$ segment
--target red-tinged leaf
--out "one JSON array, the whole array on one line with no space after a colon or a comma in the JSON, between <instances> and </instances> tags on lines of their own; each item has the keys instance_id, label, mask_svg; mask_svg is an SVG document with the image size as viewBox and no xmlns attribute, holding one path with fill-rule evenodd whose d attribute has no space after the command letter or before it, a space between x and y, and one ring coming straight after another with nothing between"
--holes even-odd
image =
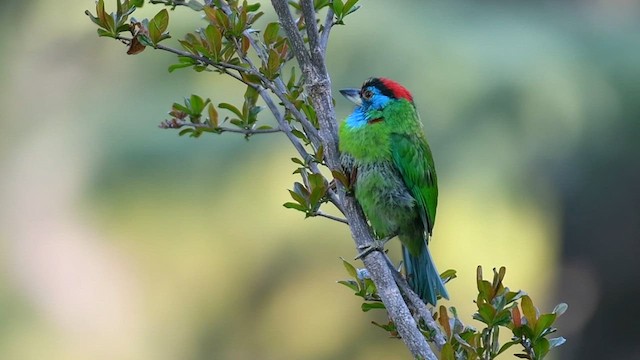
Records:
<instances>
[{"instance_id":1,"label":"red-tinged leaf","mask_svg":"<svg viewBox=\"0 0 640 360\"><path fill-rule=\"evenodd\" d=\"M133 55L138 54L145 50L146 47L142 44L139 41L137 36L131 40L127 53L129 55Z\"/></svg>"},{"instance_id":2,"label":"red-tinged leaf","mask_svg":"<svg viewBox=\"0 0 640 360\"><path fill-rule=\"evenodd\" d=\"M527 320L527 323L531 329L535 328L537 320L537 312L530 297L526 295L521 298L521 304L522 310L524 315Z\"/></svg>"},{"instance_id":3,"label":"red-tinged leaf","mask_svg":"<svg viewBox=\"0 0 640 360\"><path fill-rule=\"evenodd\" d=\"M100 23L99 25L106 28L107 16L108 16L105 11L104 5L104 1L103 0L99 0L96 4L96 13L98 20L99 18Z\"/></svg>"},{"instance_id":4,"label":"red-tinged leaf","mask_svg":"<svg viewBox=\"0 0 640 360\"><path fill-rule=\"evenodd\" d=\"M248 36L244 35L242 36L241 47L241 52L244 56L245 55L247 54L250 47L250 40Z\"/></svg>"},{"instance_id":5,"label":"red-tinged leaf","mask_svg":"<svg viewBox=\"0 0 640 360\"><path fill-rule=\"evenodd\" d=\"M344 173L337 170L332 170L331 172L335 180L339 181L345 188L349 188L349 182L348 178Z\"/></svg>"},{"instance_id":6,"label":"red-tinged leaf","mask_svg":"<svg viewBox=\"0 0 640 360\"><path fill-rule=\"evenodd\" d=\"M448 338L451 338L451 333L450 320L445 306L441 305L439 309L439 315L438 320L440 324L445 331L447 335Z\"/></svg>"},{"instance_id":7,"label":"red-tinged leaf","mask_svg":"<svg viewBox=\"0 0 640 360\"><path fill-rule=\"evenodd\" d=\"M268 59L267 68L272 76L272 78L276 76L278 72L281 61L279 54L274 50L273 49L269 51Z\"/></svg>"},{"instance_id":8,"label":"red-tinged leaf","mask_svg":"<svg viewBox=\"0 0 640 360\"><path fill-rule=\"evenodd\" d=\"M216 13L217 12L215 8L209 6L205 6L203 10L204 10L206 18L213 24L217 24Z\"/></svg>"},{"instance_id":9,"label":"red-tinged leaf","mask_svg":"<svg viewBox=\"0 0 640 360\"><path fill-rule=\"evenodd\" d=\"M517 328L522 326L522 322L520 312L518 306L514 306L512 309L512 317L514 325L514 327L516 327Z\"/></svg>"}]
</instances>

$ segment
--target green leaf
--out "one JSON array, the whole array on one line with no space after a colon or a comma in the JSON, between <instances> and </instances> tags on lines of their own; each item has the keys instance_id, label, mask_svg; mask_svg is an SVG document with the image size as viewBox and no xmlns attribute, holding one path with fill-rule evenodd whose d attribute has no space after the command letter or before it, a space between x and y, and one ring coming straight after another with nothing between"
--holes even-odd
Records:
<instances>
[{"instance_id":1,"label":"green leaf","mask_svg":"<svg viewBox=\"0 0 640 360\"><path fill-rule=\"evenodd\" d=\"M451 344L450 343L446 343L443 347L441 351L440 359L443 360L455 360L454 350Z\"/></svg>"},{"instance_id":2,"label":"green leaf","mask_svg":"<svg viewBox=\"0 0 640 360\"><path fill-rule=\"evenodd\" d=\"M479 315L479 318L475 316L477 314L474 314L474 318L481 321L490 326L492 326L496 312L494 308L491 305L487 304L479 304L478 307L478 311L477 315Z\"/></svg>"},{"instance_id":3,"label":"green leaf","mask_svg":"<svg viewBox=\"0 0 640 360\"><path fill-rule=\"evenodd\" d=\"M100 23L99 25L106 28L107 16L104 6L104 1L102 0L98 0L96 4L96 13L98 20L99 18Z\"/></svg>"},{"instance_id":4,"label":"green leaf","mask_svg":"<svg viewBox=\"0 0 640 360\"><path fill-rule=\"evenodd\" d=\"M283 204L284 207L287 208L298 210L302 212L307 212L307 208L304 206L292 202L288 202Z\"/></svg>"},{"instance_id":5,"label":"green leaf","mask_svg":"<svg viewBox=\"0 0 640 360\"><path fill-rule=\"evenodd\" d=\"M292 199L299 203L302 207L303 205L305 212L307 209L307 200L300 194L294 191L288 190Z\"/></svg>"},{"instance_id":6,"label":"green leaf","mask_svg":"<svg viewBox=\"0 0 640 360\"><path fill-rule=\"evenodd\" d=\"M218 117L218 113L213 104L209 103L208 108L208 114L210 123L212 127L217 128L219 125Z\"/></svg>"},{"instance_id":7,"label":"green leaf","mask_svg":"<svg viewBox=\"0 0 640 360\"><path fill-rule=\"evenodd\" d=\"M333 0L332 7L337 17L340 18L343 16L343 12L344 4L341 0Z\"/></svg>"},{"instance_id":8,"label":"green leaf","mask_svg":"<svg viewBox=\"0 0 640 360\"><path fill-rule=\"evenodd\" d=\"M221 52L222 46L222 35L219 29L212 25L208 25L205 30L205 35L209 44L212 55L214 61L218 61Z\"/></svg>"},{"instance_id":9,"label":"green leaf","mask_svg":"<svg viewBox=\"0 0 640 360\"><path fill-rule=\"evenodd\" d=\"M496 355L498 355L502 353L508 349L512 346L519 343L519 341L510 341L502 345L502 346L499 350Z\"/></svg>"},{"instance_id":10,"label":"green leaf","mask_svg":"<svg viewBox=\"0 0 640 360\"><path fill-rule=\"evenodd\" d=\"M273 22L268 24L264 31L263 37L265 44L269 45L273 43L277 40L279 29L280 31L280 24L276 22Z\"/></svg>"},{"instance_id":11,"label":"green leaf","mask_svg":"<svg viewBox=\"0 0 640 360\"><path fill-rule=\"evenodd\" d=\"M149 36L153 43L156 44L163 39L163 34L166 30L168 26L169 17L168 12L165 8L164 10L159 11L149 23Z\"/></svg>"},{"instance_id":12,"label":"green leaf","mask_svg":"<svg viewBox=\"0 0 640 360\"><path fill-rule=\"evenodd\" d=\"M535 358L536 360L540 360L544 358L547 354L548 353L550 348L550 344L548 340L545 338L541 338L533 344L533 349L535 353Z\"/></svg>"},{"instance_id":13,"label":"green leaf","mask_svg":"<svg viewBox=\"0 0 640 360\"><path fill-rule=\"evenodd\" d=\"M534 332L534 336L538 337L538 336L542 335L544 331L552 326L556 318L556 314L552 313L550 314L544 314L539 317L535 325Z\"/></svg>"},{"instance_id":14,"label":"green leaf","mask_svg":"<svg viewBox=\"0 0 640 360\"><path fill-rule=\"evenodd\" d=\"M367 312L374 309L386 309L385 305L381 302L375 302L371 303L363 303L361 306L361 308L363 312Z\"/></svg>"},{"instance_id":15,"label":"green leaf","mask_svg":"<svg viewBox=\"0 0 640 360\"><path fill-rule=\"evenodd\" d=\"M194 65L195 64L183 63L179 63L177 64L173 64L168 67L168 70L170 73L178 69L183 68L189 67Z\"/></svg>"},{"instance_id":16,"label":"green leaf","mask_svg":"<svg viewBox=\"0 0 640 360\"><path fill-rule=\"evenodd\" d=\"M206 104L204 100L199 96L194 94L192 94L189 100L189 102L191 110L191 114L194 115L201 114L204 109L205 104ZM209 102L209 100L206 101Z\"/></svg>"},{"instance_id":17,"label":"green leaf","mask_svg":"<svg viewBox=\"0 0 640 360\"><path fill-rule=\"evenodd\" d=\"M457 277L456 270L452 269L449 269L440 274L440 276L441 278L445 284L454 279Z\"/></svg>"},{"instance_id":18,"label":"green leaf","mask_svg":"<svg viewBox=\"0 0 640 360\"><path fill-rule=\"evenodd\" d=\"M227 103L220 103L218 106L219 108L229 110L240 118L244 117L243 116L242 112L236 107L234 105Z\"/></svg>"},{"instance_id":19,"label":"green leaf","mask_svg":"<svg viewBox=\"0 0 640 360\"><path fill-rule=\"evenodd\" d=\"M535 328L537 320L537 312L530 297L528 295L522 296L521 305L523 313L527 320L527 323L531 329Z\"/></svg>"},{"instance_id":20,"label":"green leaf","mask_svg":"<svg viewBox=\"0 0 640 360\"><path fill-rule=\"evenodd\" d=\"M357 272L356 268L351 264L348 262L343 258L341 258L343 265L347 271L347 272L352 278L357 279L358 279Z\"/></svg>"},{"instance_id":21,"label":"green leaf","mask_svg":"<svg viewBox=\"0 0 640 360\"><path fill-rule=\"evenodd\" d=\"M144 3L144 0L130 0L130 3L131 5L136 7L139 8L143 7Z\"/></svg>"},{"instance_id":22,"label":"green leaf","mask_svg":"<svg viewBox=\"0 0 640 360\"><path fill-rule=\"evenodd\" d=\"M337 281L337 283L342 284L346 286L356 292L359 291L358 285L357 282L356 282L352 280L346 281L348 280L339 280L341 281Z\"/></svg>"},{"instance_id":23,"label":"green leaf","mask_svg":"<svg viewBox=\"0 0 640 360\"><path fill-rule=\"evenodd\" d=\"M344 5L344 6L342 10L344 14L343 16L349 14L354 6L359 0L348 0Z\"/></svg>"},{"instance_id":24,"label":"green leaf","mask_svg":"<svg viewBox=\"0 0 640 360\"><path fill-rule=\"evenodd\" d=\"M324 149L323 145L320 145L317 150L315 155L315 159L318 163L322 163L324 159Z\"/></svg>"}]
</instances>

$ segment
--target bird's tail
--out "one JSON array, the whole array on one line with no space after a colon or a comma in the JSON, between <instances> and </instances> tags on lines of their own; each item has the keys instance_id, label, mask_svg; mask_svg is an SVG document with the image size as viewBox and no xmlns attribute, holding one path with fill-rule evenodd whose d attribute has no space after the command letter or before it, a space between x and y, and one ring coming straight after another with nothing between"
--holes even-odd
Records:
<instances>
[{"instance_id":1,"label":"bird's tail","mask_svg":"<svg viewBox=\"0 0 640 360\"><path fill-rule=\"evenodd\" d=\"M405 246L402 247L403 251L403 259L408 282L413 291L424 301L435 306L437 299L438 294L448 300L448 293L442 280L436 268L426 243L424 243L418 256L413 256Z\"/></svg>"}]
</instances>

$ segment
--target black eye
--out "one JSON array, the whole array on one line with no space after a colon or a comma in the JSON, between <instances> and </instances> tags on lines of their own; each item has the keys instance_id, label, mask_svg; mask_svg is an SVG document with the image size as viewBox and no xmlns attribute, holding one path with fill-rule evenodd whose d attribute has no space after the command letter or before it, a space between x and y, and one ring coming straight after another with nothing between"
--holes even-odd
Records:
<instances>
[{"instance_id":1,"label":"black eye","mask_svg":"<svg viewBox=\"0 0 640 360\"><path fill-rule=\"evenodd\" d=\"M372 98L373 94L370 90L366 89L368 90L364 90L362 94L362 98L365 100L370 100Z\"/></svg>"}]
</instances>

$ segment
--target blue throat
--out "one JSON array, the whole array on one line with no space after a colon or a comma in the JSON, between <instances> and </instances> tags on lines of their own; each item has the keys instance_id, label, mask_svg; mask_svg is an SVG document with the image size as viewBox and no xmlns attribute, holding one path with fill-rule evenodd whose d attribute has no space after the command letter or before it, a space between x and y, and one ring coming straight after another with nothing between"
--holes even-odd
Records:
<instances>
[{"instance_id":1,"label":"blue throat","mask_svg":"<svg viewBox=\"0 0 640 360\"><path fill-rule=\"evenodd\" d=\"M375 91L376 94L368 101L363 101L362 105L355 108L353 112L349 115L345 121L347 126L352 129L358 129L363 127L367 125L370 120L372 120L371 115L372 112L379 111L383 109L387 105L391 98L378 93Z\"/></svg>"},{"instance_id":2,"label":"blue throat","mask_svg":"<svg viewBox=\"0 0 640 360\"><path fill-rule=\"evenodd\" d=\"M354 110L346 119L346 124L349 128L354 129L358 129L364 127L368 122L368 118L365 112L361 106L357 106Z\"/></svg>"}]
</instances>

